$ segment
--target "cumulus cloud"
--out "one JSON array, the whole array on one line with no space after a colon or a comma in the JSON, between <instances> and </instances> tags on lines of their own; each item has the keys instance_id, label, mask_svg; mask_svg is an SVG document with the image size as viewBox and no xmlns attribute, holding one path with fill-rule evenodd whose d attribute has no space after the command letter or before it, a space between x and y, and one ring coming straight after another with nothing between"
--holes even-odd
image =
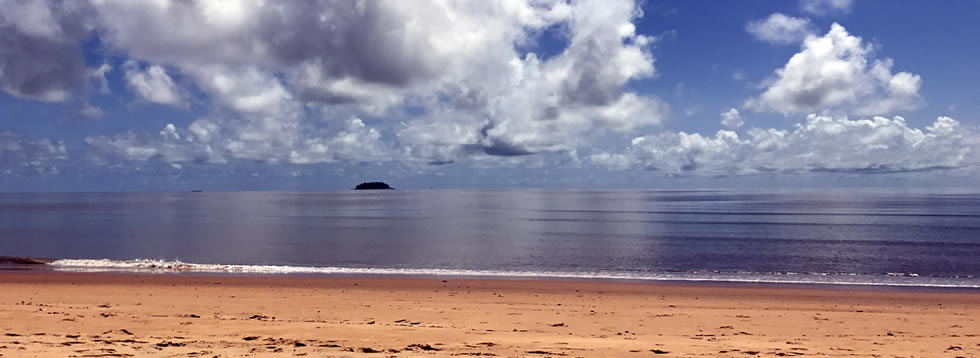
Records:
<instances>
[{"instance_id":1,"label":"cumulus cloud","mask_svg":"<svg viewBox=\"0 0 980 358\"><path fill-rule=\"evenodd\" d=\"M127 132L111 136L90 137L85 140L100 162L157 160L175 165L183 163L224 163L234 160L254 160L269 163L311 164L346 160L355 161L387 159L389 148L382 143L380 132L367 126L358 118L344 120L312 116L304 110L303 103L293 95L278 76L255 66L196 65L185 67L184 72L203 90L210 94L212 102L222 110L194 121L184 129L168 123L159 133Z\"/></svg>"},{"instance_id":2,"label":"cumulus cloud","mask_svg":"<svg viewBox=\"0 0 980 358\"><path fill-rule=\"evenodd\" d=\"M85 21L88 13L86 2L64 1L52 2L41 0L0 0L0 66L0 90L12 96L41 101L58 102L66 100L75 86L86 78L86 69L81 49L80 42L87 33L89 28Z\"/></svg>"},{"instance_id":3,"label":"cumulus cloud","mask_svg":"<svg viewBox=\"0 0 980 358\"><path fill-rule=\"evenodd\" d=\"M524 2L490 3L422 1L409 3L394 1L352 2L342 1L311 1L272 3L256 1L169 1L141 2L106 0L94 3L106 43L126 52L129 56L153 63L172 65L182 69L188 66L250 66L277 73L289 78L304 100L331 104L370 101L367 95L382 87L403 88L439 85L440 80L456 71L469 71L475 59L500 60L496 47L528 41L528 29L542 28L569 17L567 4L560 2Z\"/></svg>"},{"instance_id":4,"label":"cumulus cloud","mask_svg":"<svg viewBox=\"0 0 980 358\"><path fill-rule=\"evenodd\" d=\"M111 90L108 83L107 74L112 71L113 67L105 63L96 68L88 69L88 75L90 79L95 82L94 86L97 91L102 94L109 94Z\"/></svg>"},{"instance_id":5,"label":"cumulus cloud","mask_svg":"<svg viewBox=\"0 0 980 358\"><path fill-rule=\"evenodd\" d=\"M742 119L740 114L736 108L732 108L727 111L720 114L722 119L720 123L727 128L733 130L738 128L745 124Z\"/></svg>"},{"instance_id":6,"label":"cumulus cloud","mask_svg":"<svg viewBox=\"0 0 980 358\"><path fill-rule=\"evenodd\" d=\"M87 118L96 119L100 118L104 116L104 111L100 108L91 104L87 104L78 112Z\"/></svg>"},{"instance_id":7,"label":"cumulus cloud","mask_svg":"<svg viewBox=\"0 0 980 358\"><path fill-rule=\"evenodd\" d=\"M844 27L834 23L827 34L821 37L811 36L806 39L800 52L791 57L784 67L776 71L773 77L764 82L764 91L761 95L746 102L746 107L761 111L772 111L786 114L819 112L832 113L851 113L861 115L876 115L916 109L924 102L918 92L922 82L918 75L906 72L892 73L893 61L889 58L875 59L873 46L863 43L861 38L849 34Z\"/></svg>"},{"instance_id":8,"label":"cumulus cloud","mask_svg":"<svg viewBox=\"0 0 980 358\"><path fill-rule=\"evenodd\" d=\"M173 124L169 124L156 134L141 132L126 132L110 137L90 137L85 139L87 143L101 159L108 163L110 159L117 159L141 161L152 159L159 159L165 162L172 163L189 162L187 161L221 163L225 160L218 156L212 156L213 150L205 143L198 143L196 137L190 136L182 136Z\"/></svg>"},{"instance_id":9,"label":"cumulus cloud","mask_svg":"<svg viewBox=\"0 0 980 358\"><path fill-rule=\"evenodd\" d=\"M647 78L655 74L654 59L649 49L657 39L636 33L632 20L640 15L632 2L606 2L580 1L570 5L567 26L569 44L563 51L545 60L531 53L521 57L510 43L497 49L494 62L479 60L474 70L460 75L461 80L450 85L458 95L452 101L439 104L420 118L409 122L398 132L398 138L409 156L436 162L449 162L467 155L518 156L536 153L573 150L595 132L611 131L628 133L641 128L659 125L669 112L669 106L656 97L641 95L624 90L625 83L635 79Z\"/></svg>"},{"instance_id":10,"label":"cumulus cloud","mask_svg":"<svg viewBox=\"0 0 980 358\"><path fill-rule=\"evenodd\" d=\"M180 103L180 96L167 72L172 68L210 97L216 112L188 126L208 129L211 147L227 157L278 162L314 162L376 151L364 148L348 153L338 130L323 136L317 127L344 128L365 143L384 141L378 129L350 124L349 119L363 116L398 117L402 124L395 130L396 154L409 161L446 162L473 156L515 156L573 150L601 132L627 133L662 123L670 108L658 98L627 91L627 82L656 75L651 49L658 38L637 33L633 21L643 13L632 0L532 1L493 2L391 1L352 2L340 1L263 2L169 1L142 2L103 0L91 3L102 42L147 66L144 70L130 64L126 77L132 90L153 103ZM566 47L548 58L534 54L536 40L546 31L553 31L569 41ZM133 148L138 140L151 140L150 147L159 148L156 136L122 135L93 142L115 142ZM395 116L403 107L416 108L416 115Z\"/></svg>"},{"instance_id":11,"label":"cumulus cloud","mask_svg":"<svg viewBox=\"0 0 980 358\"><path fill-rule=\"evenodd\" d=\"M331 162L340 160L361 161L384 161L390 159L390 149L381 143L381 134L375 129L366 126L362 120L355 118L346 122L342 130L332 135L307 139L295 150L291 151L289 161L293 163L301 164Z\"/></svg>"},{"instance_id":12,"label":"cumulus cloud","mask_svg":"<svg viewBox=\"0 0 980 358\"><path fill-rule=\"evenodd\" d=\"M178 87L174 80L169 76L164 68L158 65L152 65L142 70L135 61L127 61L124 66L125 72L125 79L129 88L144 100L153 103L181 107L185 105L182 96Z\"/></svg>"},{"instance_id":13,"label":"cumulus cloud","mask_svg":"<svg viewBox=\"0 0 980 358\"><path fill-rule=\"evenodd\" d=\"M13 174L30 173L55 174L59 172L58 165L65 162L68 158L68 152L63 142L59 141L55 142L48 139L35 139L27 137L21 134L7 131L0 131L0 174Z\"/></svg>"},{"instance_id":14,"label":"cumulus cloud","mask_svg":"<svg viewBox=\"0 0 980 358\"><path fill-rule=\"evenodd\" d=\"M248 148L249 140L256 140L263 145L269 143L284 144L278 141L249 137L256 135L269 135L259 132L243 133L222 133L233 129L209 120L197 120L186 129L181 129L170 123L157 133L131 131L108 137L104 136L88 137L86 141L98 162L105 164L117 161L137 161L158 160L169 164L204 163L219 164L238 159L250 159L273 163L283 163L304 164L333 162L342 160L355 161L381 161L389 159L390 149L380 141L380 134L377 130L367 127L360 119L354 118L335 129L321 131L316 135L304 140L286 145L284 154L272 156L267 154L282 152ZM297 139L287 138L292 141Z\"/></svg>"},{"instance_id":15,"label":"cumulus cloud","mask_svg":"<svg viewBox=\"0 0 980 358\"><path fill-rule=\"evenodd\" d=\"M815 28L809 19L789 16L779 13L774 13L763 20L757 20L749 22L746 26L746 31L753 35L757 40L778 44L788 44L800 42L815 32Z\"/></svg>"},{"instance_id":16,"label":"cumulus cloud","mask_svg":"<svg viewBox=\"0 0 980 358\"><path fill-rule=\"evenodd\" d=\"M801 10L812 15L819 16L823 16L833 14L846 14L850 12L854 4L854 0L800 0L799 6Z\"/></svg>"},{"instance_id":17,"label":"cumulus cloud","mask_svg":"<svg viewBox=\"0 0 980 358\"><path fill-rule=\"evenodd\" d=\"M903 117L851 120L811 114L804 123L798 124L791 130L753 128L743 137L732 131L722 130L711 136L681 132L668 132L635 138L624 153L599 152L591 157L593 162L617 168L640 168L662 172L669 175L737 175L782 172L823 172L892 173L951 169L980 164L976 158L980 151L980 132L976 128L964 126L952 118L940 117L932 124L922 129L910 127Z\"/></svg>"}]
</instances>

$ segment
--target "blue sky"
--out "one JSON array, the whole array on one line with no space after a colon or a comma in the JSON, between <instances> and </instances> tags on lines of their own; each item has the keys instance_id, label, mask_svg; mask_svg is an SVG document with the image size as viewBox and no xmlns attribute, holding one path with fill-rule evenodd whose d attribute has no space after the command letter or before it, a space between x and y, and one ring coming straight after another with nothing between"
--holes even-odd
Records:
<instances>
[{"instance_id":1,"label":"blue sky","mask_svg":"<svg viewBox=\"0 0 980 358\"><path fill-rule=\"evenodd\" d=\"M385 180L400 188L512 187L687 188L872 186L877 187L975 187L980 154L979 47L969 42L980 30L974 18L980 4L971 1L933 2L852 0L750 1L651 1L375 2L363 7L352 2L286 2L263 6L257 1L170 2L0 1L0 156L0 191L229 190L331 190L348 188L361 181Z\"/></svg>"},{"instance_id":2,"label":"blue sky","mask_svg":"<svg viewBox=\"0 0 980 358\"><path fill-rule=\"evenodd\" d=\"M690 98L671 98L676 108L699 107L712 115L738 104L758 91L747 82L756 82L770 75L800 49L796 44L776 46L755 40L744 29L747 22L778 12L793 16L806 16L794 1L711 2L663 1L647 3L646 17L637 24L641 32L658 33L677 30L677 39L664 44L657 53L657 67L662 70L660 78L637 85L670 99L678 82L694 93ZM980 71L971 59L980 58L980 46L970 46L967 39L980 32L980 27L973 18L980 9L980 4L967 1L944 2L940 4L910 1L863 1L857 0L849 13L809 18L824 32L835 22L846 27L849 32L879 46L880 55L893 58L897 69L918 74L924 77L921 92L927 104L918 110L902 112L911 123L928 124L938 116L945 115L967 121L975 119L980 107ZM678 130L699 131L716 131L714 117L701 120L671 122ZM755 115L761 126L786 125L783 115ZM732 76L737 70L744 74L746 82L732 81Z\"/></svg>"}]
</instances>

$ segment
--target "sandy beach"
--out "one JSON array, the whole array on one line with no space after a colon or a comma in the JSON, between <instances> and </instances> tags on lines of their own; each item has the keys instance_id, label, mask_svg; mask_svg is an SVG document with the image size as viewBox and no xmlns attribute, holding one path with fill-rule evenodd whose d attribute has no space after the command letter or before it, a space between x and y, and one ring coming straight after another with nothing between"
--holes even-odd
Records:
<instances>
[{"instance_id":1,"label":"sandy beach","mask_svg":"<svg viewBox=\"0 0 980 358\"><path fill-rule=\"evenodd\" d=\"M887 357L980 357L980 294L976 291L925 291L847 287L801 288L773 286L654 283L325 277L152 275L25 272L0 272L0 357L237 357L241 356L382 357L485 356L514 357L631 357L864 356Z\"/></svg>"}]
</instances>

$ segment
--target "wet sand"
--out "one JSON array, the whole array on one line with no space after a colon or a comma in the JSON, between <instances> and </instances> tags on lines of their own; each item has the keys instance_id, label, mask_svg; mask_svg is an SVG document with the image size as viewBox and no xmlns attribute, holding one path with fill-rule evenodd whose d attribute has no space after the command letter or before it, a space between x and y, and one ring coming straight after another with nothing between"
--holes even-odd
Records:
<instances>
[{"instance_id":1,"label":"wet sand","mask_svg":"<svg viewBox=\"0 0 980 358\"><path fill-rule=\"evenodd\" d=\"M430 279L269 276L265 277L4 272L0 274L0 357L260 357L299 356L324 357L432 357L437 356L566 357L716 357L789 356L980 357L980 290L933 291L836 287L808 288L773 286L654 283Z\"/></svg>"}]
</instances>

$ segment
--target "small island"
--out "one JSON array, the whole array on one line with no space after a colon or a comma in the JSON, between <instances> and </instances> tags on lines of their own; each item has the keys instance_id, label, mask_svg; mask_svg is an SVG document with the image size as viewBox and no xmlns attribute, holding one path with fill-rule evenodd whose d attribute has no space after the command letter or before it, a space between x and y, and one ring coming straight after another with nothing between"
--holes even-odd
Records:
<instances>
[{"instance_id":1,"label":"small island","mask_svg":"<svg viewBox=\"0 0 980 358\"><path fill-rule=\"evenodd\" d=\"M383 182L366 182L357 185L354 190L387 190L394 189L387 184Z\"/></svg>"}]
</instances>

